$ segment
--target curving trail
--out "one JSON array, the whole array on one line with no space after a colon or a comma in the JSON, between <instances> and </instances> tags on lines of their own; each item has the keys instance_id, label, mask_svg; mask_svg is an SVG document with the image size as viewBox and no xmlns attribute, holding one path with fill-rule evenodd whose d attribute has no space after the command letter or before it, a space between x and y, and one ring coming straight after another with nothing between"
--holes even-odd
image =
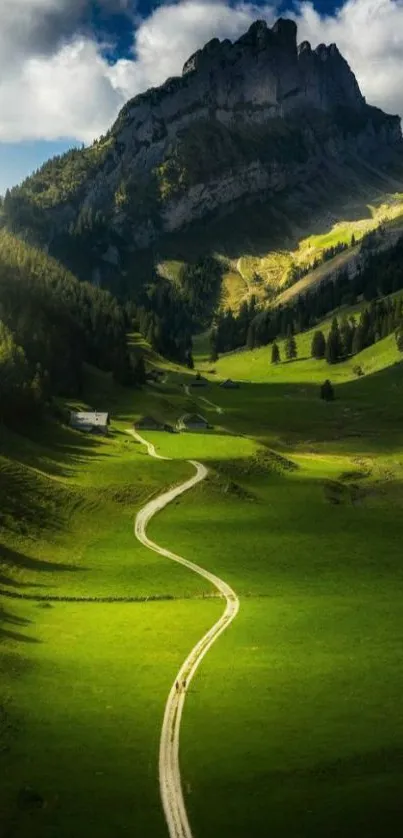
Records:
<instances>
[{"instance_id":1,"label":"curving trail","mask_svg":"<svg viewBox=\"0 0 403 838\"><path fill-rule=\"evenodd\" d=\"M191 393L189 385L183 384L184 392L190 397L194 399L198 399L204 402L209 406L215 410L219 414L224 414L224 409L206 398L195 393Z\"/></svg>"},{"instance_id":2,"label":"curving trail","mask_svg":"<svg viewBox=\"0 0 403 838\"><path fill-rule=\"evenodd\" d=\"M157 459L165 460L169 459L157 453L154 445L146 440L135 430L127 430L127 433L134 437L137 441L146 446L148 454L153 457Z\"/></svg>"},{"instance_id":3,"label":"curving trail","mask_svg":"<svg viewBox=\"0 0 403 838\"><path fill-rule=\"evenodd\" d=\"M212 402L206 398L202 396L199 396L198 398L212 408L219 414L223 414L224 413L224 409L218 405Z\"/></svg>"},{"instance_id":4,"label":"curving trail","mask_svg":"<svg viewBox=\"0 0 403 838\"><path fill-rule=\"evenodd\" d=\"M160 546L147 537L146 531L147 525L153 516L167 506L170 502L202 481L207 475L207 468L199 462L188 460L196 469L195 474L187 481L169 490L147 504L137 514L135 522L135 536L144 545L155 552L184 566L208 580L226 600L226 606L223 614L207 633L202 637L190 652L180 669L170 690L165 709L160 741L159 764L159 779L162 802L170 838L193 838L186 810L182 787L179 760L179 745L180 725L187 689L203 658L213 644L235 618L239 609L239 600L233 589L218 577L196 564ZM149 455L161 459L168 459L157 454L153 445L145 440L136 432L131 432L139 441L146 445ZM181 685L178 691L175 683ZM185 681L186 689L182 686Z\"/></svg>"}]
</instances>

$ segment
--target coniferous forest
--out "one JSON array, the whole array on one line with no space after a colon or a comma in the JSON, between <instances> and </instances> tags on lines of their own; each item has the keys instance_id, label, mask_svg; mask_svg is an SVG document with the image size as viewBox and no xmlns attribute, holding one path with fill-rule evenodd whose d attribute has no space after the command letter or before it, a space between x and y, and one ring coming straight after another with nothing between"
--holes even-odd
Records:
<instances>
[{"instance_id":1,"label":"coniferous forest","mask_svg":"<svg viewBox=\"0 0 403 838\"><path fill-rule=\"evenodd\" d=\"M83 363L88 362L113 373L116 379L123 383L134 381L126 340L127 324L125 313L111 294L84 282L80 282L56 261L2 230L0 237L0 420L14 421L40 411L52 395L80 395Z\"/></svg>"}]
</instances>

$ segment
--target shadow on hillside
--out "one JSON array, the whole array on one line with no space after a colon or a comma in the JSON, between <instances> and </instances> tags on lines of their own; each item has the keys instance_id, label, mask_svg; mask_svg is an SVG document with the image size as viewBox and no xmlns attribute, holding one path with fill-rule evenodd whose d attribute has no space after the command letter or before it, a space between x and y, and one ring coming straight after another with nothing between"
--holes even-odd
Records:
<instances>
[{"instance_id":1,"label":"shadow on hillside","mask_svg":"<svg viewBox=\"0 0 403 838\"><path fill-rule=\"evenodd\" d=\"M5 609L0 604L0 644L2 640L10 640L33 644L40 643L41 641L33 637L16 630L31 625L32 621L26 618L22 618L15 615L11 612Z\"/></svg>"},{"instance_id":2,"label":"shadow on hillside","mask_svg":"<svg viewBox=\"0 0 403 838\"><path fill-rule=\"evenodd\" d=\"M344 442L347 454L350 447L352 454L395 451L403 442L403 361L390 367L351 381L338 384L334 379L335 401L330 403L322 401L320 397L320 385L307 382L252 382L242 381L238 391L220 391L216 385L217 399L225 412L216 418L216 422L236 434L254 436L275 446L278 442L291 451L294 446L303 451L304 444L313 451L316 443L326 443L326 451L332 453L332 443ZM323 376L332 380L332 371L338 369L330 367L323 371ZM214 401L214 387L209 387L209 398Z\"/></svg>"},{"instance_id":3,"label":"shadow on hillside","mask_svg":"<svg viewBox=\"0 0 403 838\"><path fill-rule=\"evenodd\" d=\"M337 779L343 782L347 781L351 778L387 775L395 773L400 774L403 761L403 747L384 747L373 751L354 754L350 756L306 767L296 768L290 772L281 770L272 772L272 776L292 779L310 777L333 780Z\"/></svg>"},{"instance_id":4,"label":"shadow on hillside","mask_svg":"<svg viewBox=\"0 0 403 838\"><path fill-rule=\"evenodd\" d=\"M0 525L2 530L10 532L17 536L24 535L31 537L39 532L50 531L54 532L63 530L66 526L63 503L63 493L55 489L55 494L53 499L50 491L53 487L49 487L47 494L41 494L41 485L37 485L33 482L24 486L21 480L10 481L9 489L7 493L7 482L0 474Z\"/></svg>"},{"instance_id":5,"label":"shadow on hillside","mask_svg":"<svg viewBox=\"0 0 403 838\"><path fill-rule=\"evenodd\" d=\"M81 572L87 569L82 566L78 567L74 565L43 560L31 557L8 547L0 543L0 563L4 571L4 567L12 569L22 569L37 572L43 571L48 573L59 572ZM28 587L32 587L31 582Z\"/></svg>"},{"instance_id":6,"label":"shadow on hillside","mask_svg":"<svg viewBox=\"0 0 403 838\"><path fill-rule=\"evenodd\" d=\"M2 569L0 573L0 585L12 587L18 589L18 590L26 588L42 588L47 586L40 583L36 583L32 582L27 583L16 580L10 576L5 574Z\"/></svg>"},{"instance_id":7,"label":"shadow on hillside","mask_svg":"<svg viewBox=\"0 0 403 838\"><path fill-rule=\"evenodd\" d=\"M18 433L10 430L0 429L0 454L15 461L53 476L68 476L91 460L95 454L98 459L109 455L101 451L99 438L90 435L80 434L54 421L45 421L39 425L20 428Z\"/></svg>"},{"instance_id":8,"label":"shadow on hillside","mask_svg":"<svg viewBox=\"0 0 403 838\"><path fill-rule=\"evenodd\" d=\"M356 159L351 165L340 168L323 166L310 182L281 193L267 201L252 200L245 213L245 198L242 199L242 206L231 214L223 217L217 214L203 220L203 224L195 223L179 233L170 235L158 241L158 253L148 252L148 265L145 251L141 255L143 272L148 275L152 263L167 260L191 261L208 253L220 252L235 260L244 255L265 256L270 250L297 249L300 240L310 235L328 234L336 223L352 222L373 217L368 206L377 202L382 197L396 192L399 185L403 191L402 162L396 183L396 172L386 173L376 172Z\"/></svg>"}]
</instances>

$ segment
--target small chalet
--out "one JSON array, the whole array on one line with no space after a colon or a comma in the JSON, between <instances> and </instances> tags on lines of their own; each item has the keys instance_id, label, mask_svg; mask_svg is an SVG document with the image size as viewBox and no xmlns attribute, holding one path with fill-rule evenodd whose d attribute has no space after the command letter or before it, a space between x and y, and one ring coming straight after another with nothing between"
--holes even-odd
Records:
<instances>
[{"instance_id":1,"label":"small chalet","mask_svg":"<svg viewBox=\"0 0 403 838\"><path fill-rule=\"evenodd\" d=\"M77 430L89 433L102 434L107 435L110 422L109 414L108 413L93 411L78 411L80 412L71 411L70 418L70 426Z\"/></svg>"},{"instance_id":2,"label":"small chalet","mask_svg":"<svg viewBox=\"0 0 403 838\"><path fill-rule=\"evenodd\" d=\"M229 379L226 380L220 383L220 387L227 389L239 389L239 383Z\"/></svg>"},{"instance_id":3,"label":"small chalet","mask_svg":"<svg viewBox=\"0 0 403 838\"><path fill-rule=\"evenodd\" d=\"M177 426L178 430L191 431L196 431L205 430L211 428L211 426L205 418L198 414L186 414L178 420Z\"/></svg>"},{"instance_id":4,"label":"small chalet","mask_svg":"<svg viewBox=\"0 0 403 838\"><path fill-rule=\"evenodd\" d=\"M135 430L150 430L152 431L165 430L165 426L160 422L151 416L142 416L138 421L134 423Z\"/></svg>"}]
</instances>

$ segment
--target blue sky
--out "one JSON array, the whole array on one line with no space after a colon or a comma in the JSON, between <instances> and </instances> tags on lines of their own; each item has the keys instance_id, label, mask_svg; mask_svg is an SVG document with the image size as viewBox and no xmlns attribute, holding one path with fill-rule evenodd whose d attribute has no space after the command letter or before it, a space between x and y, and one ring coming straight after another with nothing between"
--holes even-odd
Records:
<instances>
[{"instance_id":1,"label":"blue sky","mask_svg":"<svg viewBox=\"0 0 403 838\"><path fill-rule=\"evenodd\" d=\"M172 0L153 4L142 0L1 0L0 55L0 195L52 156L74 145L91 142L111 125L125 101L150 86L160 84L168 76L178 74L187 57L213 36L238 38L258 16L271 23L281 14L290 14L297 20L300 40L309 39L313 44L336 41L353 68L368 100L392 112L403 112L403 0L313 0L306 2L299 0Z\"/></svg>"}]
</instances>

